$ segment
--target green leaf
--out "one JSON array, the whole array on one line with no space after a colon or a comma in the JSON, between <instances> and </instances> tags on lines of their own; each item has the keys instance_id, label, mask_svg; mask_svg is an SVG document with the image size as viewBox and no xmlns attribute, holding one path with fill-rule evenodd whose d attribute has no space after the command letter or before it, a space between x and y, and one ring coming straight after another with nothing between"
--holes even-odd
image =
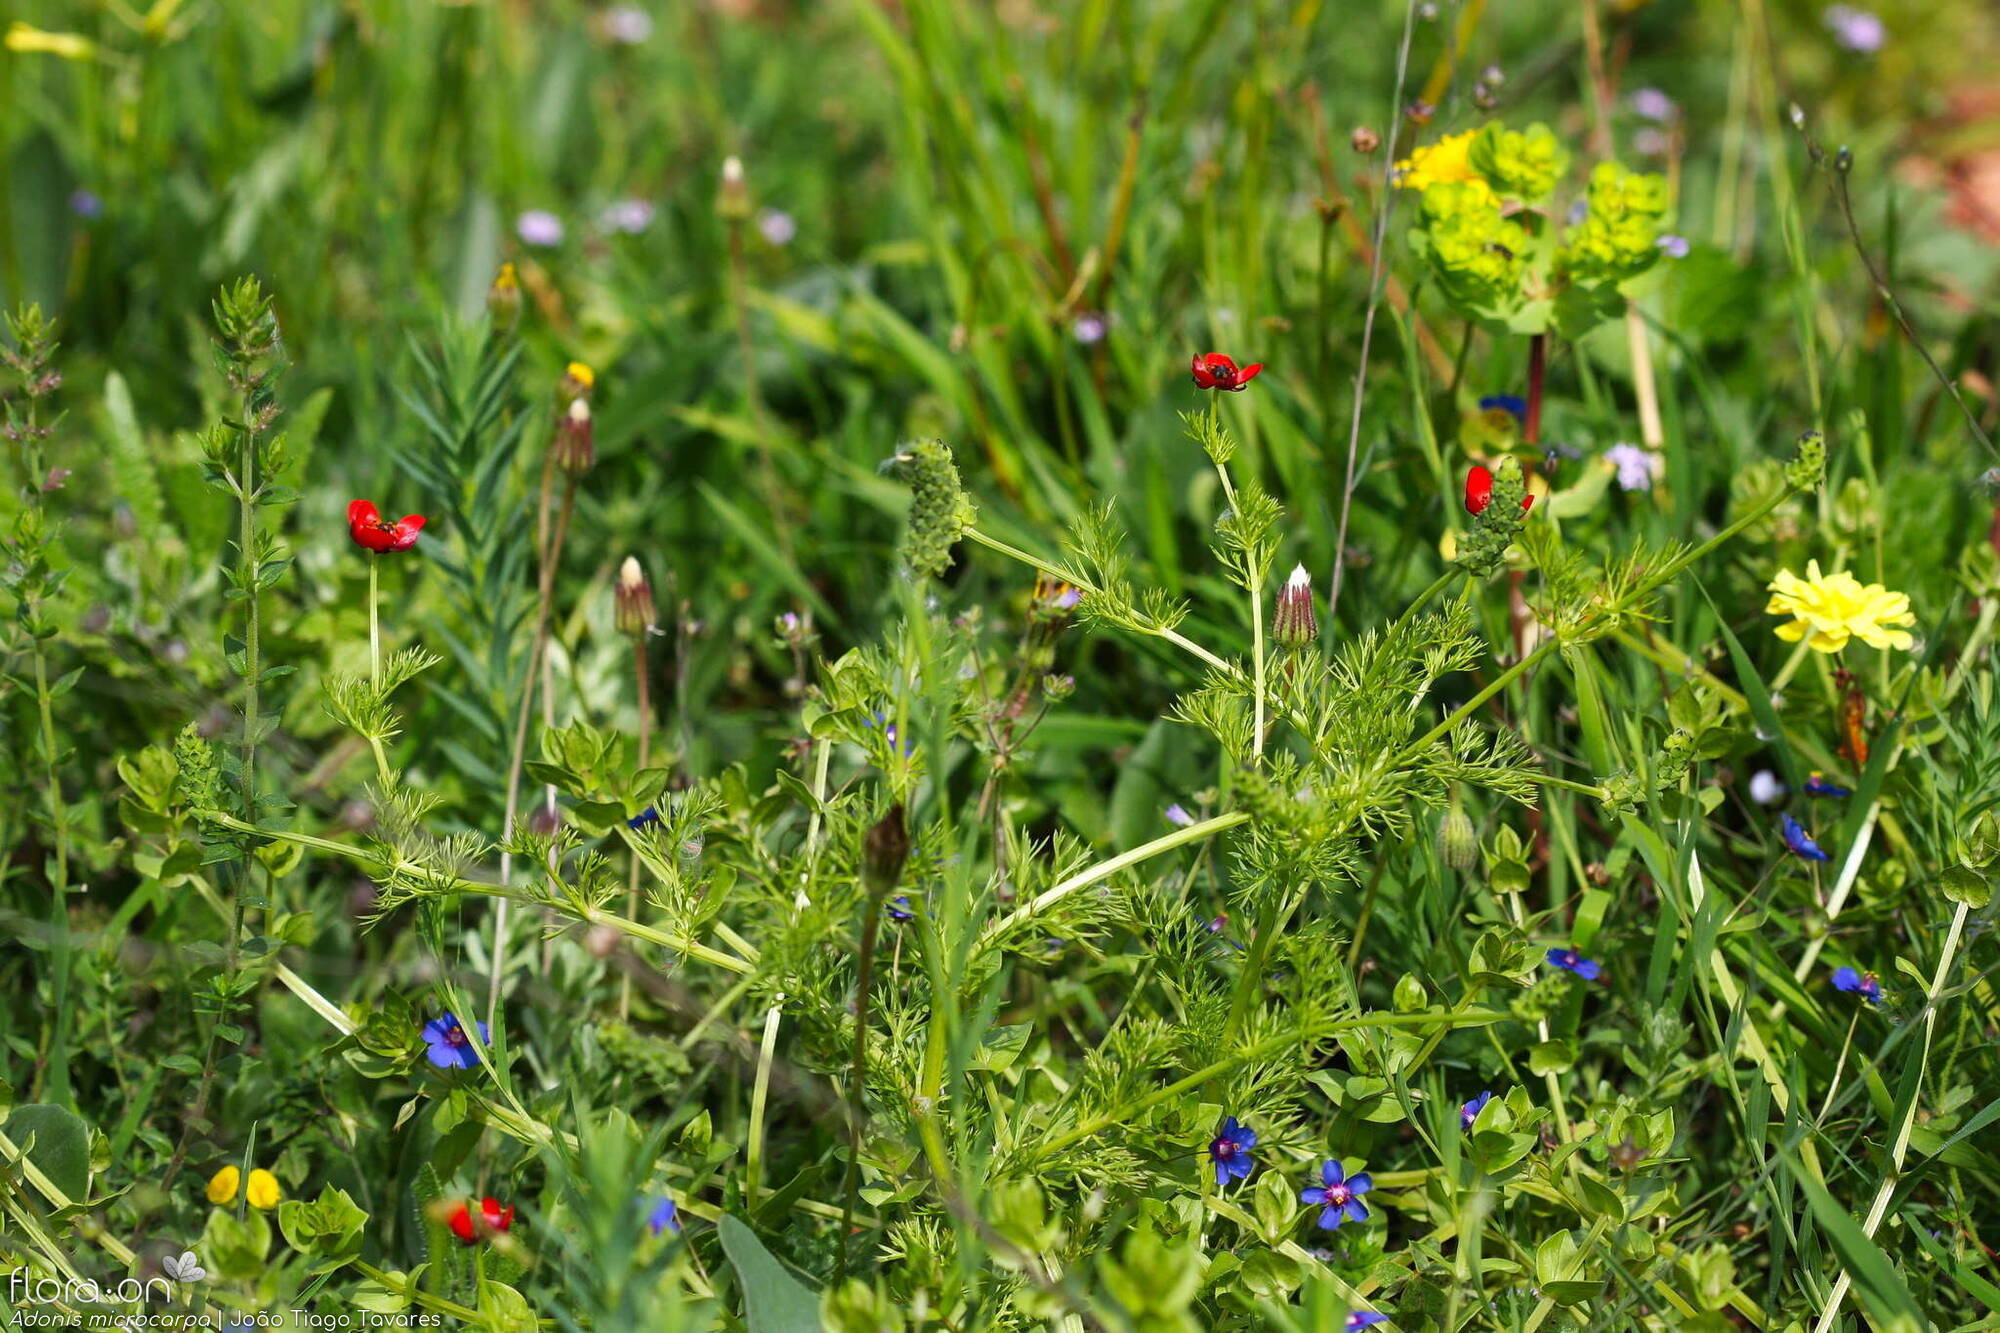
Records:
<instances>
[{"instance_id":1,"label":"green leaf","mask_svg":"<svg viewBox=\"0 0 2000 1333\"><path fill-rule=\"evenodd\" d=\"M1885 1333L1914 1333L1927 1327L1924 1315L1890 1258L1863 1230L1817 1179L1788 1154L1781 1159L1803 1193L1820 1228L1839 1255L1843 1266L1853 1279L1856 1293L1877 1329Z\"/></svg>"},{"instance_id":2,"label":"green leaf","mask_svg":"<svg viewBox=\"0 0 2000 1333\"><path fill-rule=\"evenodd\" d=\"M16 1107L6 1120L3 1132L16 1148L25 1148L28 1159L74 1204L86 1202L90 1171L89 1129L85 1122L68 1108L47 1104L30 1104Z\"/></svg>"},{"instance_id":3,"label":"green leaf","mask_svg":"<svg viewBox=\"0 0 2000 1333\"><path fill-rule=\"evenodd\" d=\"M746 1224L732 1215L724 1214L718 1221L719 1238L744 1291L745 1320L749 1333L820 1333L819 1299L772 1256Z\"/></svg>"}]
</instances>

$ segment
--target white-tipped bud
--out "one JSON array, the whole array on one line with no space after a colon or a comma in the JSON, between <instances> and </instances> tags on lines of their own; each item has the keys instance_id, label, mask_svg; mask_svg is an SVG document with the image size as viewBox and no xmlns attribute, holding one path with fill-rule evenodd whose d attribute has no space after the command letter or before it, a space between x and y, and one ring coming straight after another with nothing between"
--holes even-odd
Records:
<instances>
[{"instance_id":1,"label":"white-tipped bud","mask_svg":"<svg viewBox=\"0 0 2000 1333\"><path fill-rule=\"evenodd\" d=\"M745 170L740 157L731 155L723 162L720 187L717 198L717 211L724 219L739 222L750 217L751 206Z\"/></svg>"},{"instance_id":2,"label":"white-tipped bud","mask_svg":"<svg viewBox=\"0 0 2000 1333\"><path fill-rule=\"evenodd\" d=\"M1318 632L1309 572L1301 563L1294 570L1277 597L1273 618L1273 638L1279 645L1290 648L1303 647L1317 640Z\"/></svg>"},{"instance_id":3,"label":"white-tipped bud","mask_svg":"<svg viewBox=\"0 0 2000 1333\"><path fill-rule=\"evenodd\" d=\"M634 556L627 556L620 566L615 590L614 617L616 629L623 634L639 637L649 632L656 618L656 610L651 587L640 564Z\"/></svg>"},{"instance_id":4,"label":"white-tipped bud","mask_svg":"<svg viewBox=\"0 0 2000 1333\"><path fill-rule=\"evenodd\" d=\"M594 463L594 430L590 406L585 398L578 397L570 401L567 409L558 420L553 447L556 465L570 476L579 476L588 471Z\"/></svg>"}]
</instances>

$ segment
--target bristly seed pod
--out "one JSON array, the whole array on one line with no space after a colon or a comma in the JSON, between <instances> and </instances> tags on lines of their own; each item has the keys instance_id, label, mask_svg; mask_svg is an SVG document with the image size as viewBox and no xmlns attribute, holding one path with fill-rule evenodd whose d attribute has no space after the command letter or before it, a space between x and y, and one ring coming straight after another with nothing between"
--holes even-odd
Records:
<instances>
[{"instance_id":1,"label":"bristly seed pod","mask_svg":"<svg viewBox=\"0 0 2000 1333\"><path fill-rule=\"evenodd\" d=\"M864 837L863 852L863 877L870 894L883 897L894 889L899 881L910 850L909 836L904 821L904 806L899 802L890 807L883 817L868 830Z\"/></svg>"},{"instance_id":2,"label":"bristly seed pod","mask_svg":"<svg viewBox=\"0 0 2000 1333\"><path fill-rule=\"evenodd\" d=\"M901 552L903 563L913 577L940 577L952 564L952 548L974 521L974 509L966 495L949 448L940 440L911 441L892 461L901 468L912 490L912 502Z\"/></svg>"},{"instance_id":3,"label":"bristly seed pod","mask_svg":"<svg viewBox=\"0 0 2000 1333\"><path fill-rule=\"evenodd\" d=\"M615 590L615 627L620 634L636 637L649 633L655 624L657 612L651 586L635 556L628 556L621 565Z\"/></svg>"},{"instance_id":4,"label":"bristly seed pod","mask_svg":"<svg viewBox=\"0 0 2000 1333\"><path fill-rule=\"evenodd\" d=\"M1277 596L1273 616L1272 632L1274 641L1281 646L1294 649L1304 647L1317 640L1318 632L1309 572L1303 564L1298 564Z\"/></svg>"},{"instance_id":5,"label":"bristly seed pod","mask_svg":"<svg viewBox=\"0 0 2000 1333\"><path fill-rule=\"evenodd\" d=\"M1441 857L1448 866L1461 872L1470 870L1478 864L1480 851L1475 829L1455 797L1439 827L1438 840Z\"/></svg>"},{"instance_id":6,"label":"bristly seed pod","mask_svg":"<svg viewBox=\"0 0 2000 1333\"><path fill-rule=\"evenodd\" d=\"M558 422L555 438L552 444L556 466L572 477L580 476L589 470L594 462L594 429L588 400L580 397L572 400Z\"/></svg>"}]
</instances>

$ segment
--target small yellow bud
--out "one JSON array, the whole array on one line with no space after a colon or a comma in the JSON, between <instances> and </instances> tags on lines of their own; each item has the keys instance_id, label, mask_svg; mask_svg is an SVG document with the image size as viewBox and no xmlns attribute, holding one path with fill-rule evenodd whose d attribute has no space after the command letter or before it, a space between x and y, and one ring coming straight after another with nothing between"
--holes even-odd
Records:
<instances>
[{"instance_id":1,"label":"small yellow bud","mask_svg":"<svg viewBox=\"0 0 2000 1333\"><path fill-rule=\"evenodd\" d=\"M211 1178L207 1185L206 1196L211 1203L219 1206L227 1204L235 1198L242 1175L236 1165L227 1165L218 1170Z\"/></svg>"},{"instance_id":2,"label":"small yellow bud","mask_svg":"<svg viewBox=\"0 0 2000 1333\"><path fill-rule=\"evenodd\" d=\"M275 1207L281 1198L281 1188L275 1176L267 1170L258 1167L250 1172L245 1193L247 1201L252 1207L262 1210L268 1210Z\"/></svg>"},{"instance_id":3,"label":"small yellow bud","mask_svg":"<svg viewBox=\"0 0 2000 1333\"><path fill-rule=\"evenodd\" d=\"M594 372L587 364L577 361L571 361L566 368L566 374L587 389L594 386Z\"/></svg>"}]
</instances>

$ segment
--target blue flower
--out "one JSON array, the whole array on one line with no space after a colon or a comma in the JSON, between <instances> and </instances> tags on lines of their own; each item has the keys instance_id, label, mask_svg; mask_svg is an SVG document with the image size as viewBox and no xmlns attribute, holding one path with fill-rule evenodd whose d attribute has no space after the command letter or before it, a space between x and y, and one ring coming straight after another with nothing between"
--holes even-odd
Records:
<instances>
[{"instance_id":1,"label":"blue flower","mask_svg":"<svg viewBox=\"0 0 2000 1333\"><path fill-rule=\"evenodd\" d=\"M1787 848L1800 856L1813 861L1824 862L1830 860L1829 854L1823 850L1801 824L1790 813L1781 815L1781 835Z\"/></svg>"},{"instance_id":2,"label":"blue flower","mask_svg":"<svg viewBox=\"0 0 2000 1333\"><path fill-rule=\"evenodd\" d=\"M1373 1311L1355 1311L1348 1316L1345 1326L1346 1333L1353 1333L1358 1330L1387 1321L1387 1316Z\"/></svg>"},{"instance_id":3,"label":"blue flower","mask_svg":"<svg viewBox=\"0 0 2000 1333\"><path fill-rule=\"evenodd\" d=\"M421 1031L427 1046L427 1057L434 1066L441 1069L471 1069L478 1065L478 1056L460 1020L452 1013L447 1012L427 1023ZM477 1025L481 1045L489 1044L490 1039L487 1024L480 1021Z\"/></svg>"},{"instance_id":4,"label":"blue flower","mask_svg":"<svg viewBox=\"0 0 2000 1333\"><path fill-rule=\"evenodd\" d=\"M626 821L629 828L638 831L643 831L657 825L661 822L661 818L655 806L649 805L637 815L630 818Z\"/></svg>"},{"instance_id":5,"label":"blue flower","mask_svg":"<svg viewBox=\"0 0 2000 1333\"><path fill-rule=\"evenodd\" d=\"M906 758L914 754L915 742L900 739L898 727L895 722L879 712L872 714L868 725L872 728L881 730L892 752Z\"/></svg>"},{"instance_id":6,"label":"blue flower","mask_svg":"<svg viewBox=\"0 0 2000 1333\"><path fill-rule=\"evenodd\" d=\"M1601 975L1601 967L1597 962L1583 957L1575 948L1550 947L1546 953L1546 961L1550 964L1571 972L1586 981L1594 981Z\"/></svg>"},{"instance_id":7,"label":"blue flower","mask_svg":"<svg viewBox=\"0 0 2000 1333\"><path fill-rule=\"evenodd\" d=\"M655 1237L669 1230L677 1234L682 1230L675 1203L670 1196L662 1196L655 1201L647 1216L647 1222L651 1232Z\"/></svg>"},{"instance_id":8,"label":"blue flower","mask_svg":"<svg viewBox=\"0 0 2000 1333\"><path fill-rule=\"evenodd\" d=\"M1839 798L1851 796L1851 790L1827 781L1819 771L1812 771L1804 783L1802 789L1808 796Z\"/></svg>"},{"instance_id":9,"label":"blue flower","mask_svg":"<svg viewBox=\"0 0 2000 1333\"><path fill-rule=\"evenodd\" d=\"M1335 1230L1345 1221L1363 1222L1368 1216L1368 1210L1358 1197L1372 1190L1372 1179L1366 1172L1347 1177L1339 1160L1328 1160L1323 1165L1320 1173L1323 1184L1303 1190L1300 1196L1302 1202L1323 1206L1317 1226L1327 1230Z\"/></svg>"},{"instance_id":10,"label":"blue flower","mask_svg":"<svg viewBox=\"0 0 2000 1333\"><path fill-rule=\"evenodd\" d=\"M1250 1151L1259 1140L1256 1132L1238 1121L1236 1117L1230 1115L1209 1148L1209 1155L1214 1165L1217 1187L1223 1188L1229 1179L1246 1179L1255 1164Z\"/></svg>"},{"instance_id":11,"label":"blue flower","mask_svg":"<svg viewBox=\"0 0 2000 1333\"><path fill-rule=\"evenodd\" d=\"M1483 396L1477 404L1482 411L1498 409L1509 413L1519 421L1525 422L1526 410L1526 402L1521 396L1507 394Z\"/></svg>"},{"instance_id":12,"label":"blue flower","mask_svg":"<svg viewBox=\"0 0 2000 1333\"><path fill-rule=\"evenodd\" d=\"M898 922L906 922L913 919L916 914L915 910L908 895L900 895L888 903L888 914L891 920Z\"/></svg>"},{"instance_id":13,"label":"blue flower","mask_svg":"<svg viewBox=\"0 0 2000 1333\"><path fill-rule=\"evenodd\" d=\"M1461 1126L1465 1130L1470 1130L1481 1110L1494 1098L1493 1091L1487 1090L1463 1104L1460 1109Z\"/></svg>"},{"instance_id":14,"label":"blue flower","mask_svg":"<svg viewBox=\"0 0 2000 1333\"><path fill-rule=\"evenodd\" d=\"M1176 802L1169 805L1163 813L1168 822L1178 827L1187 827L1197 822L1180 803Z\"/></svg>"},{"instance_id":15,"label":"blue flower","mask_svg":"<svg viewBox=\"0 0 2000 1333\"><path fill-rule=\"evenodd\" d=\"M1851 967L1843 966L1834 970L1831 980L1835 988L1841 991L1859 994L1871 1005L1879 1005L1883 999L1883 994L1879 981L1874 973L1860 973Z\"/></svg>"}]
</instances>

